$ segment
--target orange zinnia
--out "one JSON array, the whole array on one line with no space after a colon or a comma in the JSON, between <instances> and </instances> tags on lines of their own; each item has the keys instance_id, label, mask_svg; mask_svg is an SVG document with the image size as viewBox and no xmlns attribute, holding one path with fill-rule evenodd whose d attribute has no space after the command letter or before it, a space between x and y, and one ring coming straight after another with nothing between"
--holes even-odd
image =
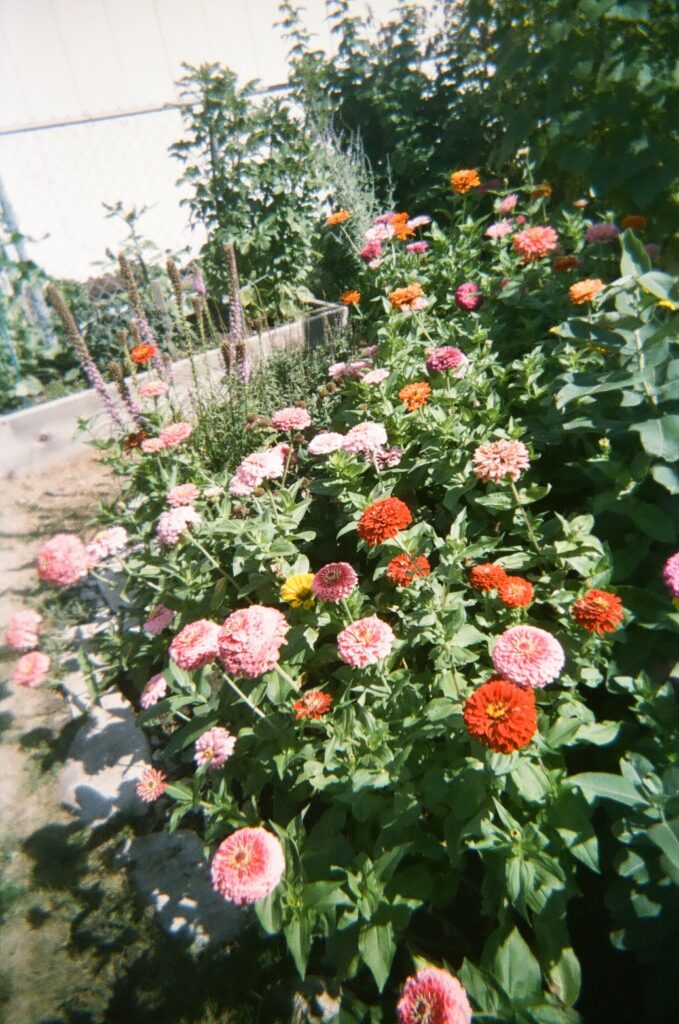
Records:
<instances>
[{"instance_id":1,"label":"orange zinnia","mask_svg":"<svg viewBox=\"0 0 679 1024\"><path fill-rule=\"evenodd\" d=\"M537 730L537 714L533 689L518 686L501 678L493 677L479 687L466 701L463 713L465 723L470 735L495 752L508 754L521 749L529 743Z\"/></svg>"},{"instance_id":2,"label":"orange zinnia","mask_svg":"<svg viewBox=\"0 0 679 1024\"><path fill-rule=\"evenodd\" d=\"M356 290L347 290L342 294L341 298L341 302L345 305L358 304L360 300L361 296L360 292Z\"/></svg>"},{"instance_id":3,"label":"orange zinnia","mask_svg":"<svg viewBox=\"0 0 679 1024\"><path fill-rule=\"evenodd\" d=\"M573 304L580 305L586 302L591 302L598 293L605 287L603 281L599 279L587 279L574 283L569 289L569 294L570 300Z\"/></svg>"},{"instance_id":4,"label":"orange zinnia","mask_svg":"<svg viewBox=\"0 0 679 1024\"><path fill-rule=\"evenodd\" d=\"M647 225L647 218L642 215L636 215L632 214L624 217L621 221L621 227L624 229L630 229L634 231L643 231Z\"/></svg>"},{"instance_id":5,"label":"orange zinnia","mask_svg":"<svg viewBox=\"0 0 679 1024\"><path fill-rule=\"evenodd\" d=\"M480 186L480 179L477 170L467 169L463 169L453 173L450 178L450 183L452 190L459 194L465 194L472 189Z\"/></svg>"},{"instance_id":6,"label":"orange zinnia","mask_svg":"<svg viewBox=\"0 0 679 1024\"><path fill-rule=\"evenodd\" d=\"M547 197L552 194L552 187L551 183L545 181L537 184L531 191L531 196L536 197L544 196Z\"/></svg>"},{"instance_id":7,"label":"orange zinnia","mask_svg":"<svg viewBox=\"0 0 679 1024\"><path fill-rule=\"evenodd\" d=\"M329 711L333 701L333 696L321 690L315 690L313 691L308 691L298 700L293 705L296 720L306 719L318 720Z\"/></svg>"},{"instance_id":8,"label":"orange zinnia","mask_svg":"<svg viewBox=\"0 0 679 1024\"><path fill-rule=\"evenodd\" d=\"M431 388L427 382L414 382L403 387L399 393L399 398L406 404L408 411L413 411L425 405L428 398L431 393Z\"/></svg>"},{"instance_id":9,"label":"orange zinnia","mask_svg":"<svg viewBox=\"0 0 679 1024\"><path fill-rule=\"evenodd\" d=\"M386 572L388 578L398 586L408 587L417 578L424 578L430 574L431 568L428 559L424 556L419 556L413 559L410 555L403 553L396 556L389 562Z\"/></svg>"},{"instance_id":10,"label":"orange zinnia","mask_svg":"<svg viewBox=\"0 0 679 1024\"><path fill-rule=\"evenodd\" d=\"M150 343L143 343L133 348L130 352L130 357L132 361L141 365L148 363L154 356L158 354L158 348L154 345Z\"/></svg>"},{"instance_id":11,"label":"orange zinnia","mask_svg":"<svg viewBox=\"0 0 679 1024\"><path fill-rule=\"evenodd\" d=\"M349 219L351 215L347 210L340 210L328 216L325 224L329 226L342 223Z\"/></svg>"},{"instance_id":12,"label":"orange zinnia","mask_svg":"<svg viewBox=\"0 0 679 1024\"><path fill-rule=\"evenodd\" d=\"M357 525L357 533L371 548L395 536L412 522L412 515L407 505L398 498L390 497L375 502L365 508Z\"/></svg>"},{"instance_id":13,"label":"orange zinnia","mask_svg":"<svg viewBox=\"0 0 679 1024\"><path fill-rule=\"evenodd\" d=\"M393 228L395 237L401 240L405 240L415 234L414 229L409 227L407 222L409 218L408 213L395 213L390 221Z\"/></svg>"},{"instance_id":14,"label":"orange zinnia","mask_svg":"<svg viewBox=\"0 0 679 1024\"><path fill-rule=\"evenodd\" d=\"M601 635L606 632L613 632L623 620L624 612L620 598L613 594L594 589L590 589L571 606L571 614L575 621L589 632Z\"/></svg>"},{"instance_id":15,"label":"orange zinnia","mask_svg":"<svg viewBox=\"0 0 679 1024\"><path fill-rule=\"evenodd\" d=\"M405 287L396 289L388 295L389 300L395 307L400 308L410 305L416 298L421 298L424 294L422 288L419 284L412 284Z\"/></svg>"},{"instance_id":16,"label":"orange zinnia","mask_svg":"<svg viewBox=\"0 0 679 1024\"><path fill-rule=\"evenodd\" d=\"M484 563L473 567L470 572L470 585L476 590L483 593L489 592L498 588L503 582L507 578L505 570L500 566L492 563Z\"/></svg>"},{"instance_id":17,"label":"orange zinnia","mask_svg":"<svg viewBox=\"0 0 679 1024\"><path fill-rule=\"evenodd\" d=\"M518 576L511 576L507 575L498 585L498 594L502 602L509 607L524 607L530 604L533 599L533 588L531 583L523 578Z\"/></svg>"}]
</instances>

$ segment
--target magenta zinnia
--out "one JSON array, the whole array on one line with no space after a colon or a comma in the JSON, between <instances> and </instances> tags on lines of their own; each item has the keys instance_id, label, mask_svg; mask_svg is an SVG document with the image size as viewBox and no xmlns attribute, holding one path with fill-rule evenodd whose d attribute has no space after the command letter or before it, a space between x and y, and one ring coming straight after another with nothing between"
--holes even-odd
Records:
<instances>
[{"instance_id":1,"label":"magenta zinnia","mask_svg":"<svg viewBox=\"0 0 679 1024\"><path fill-rule=\"evenodd\" d=\"M397 1005L397 1014L398 1024L471 1024L472 1012L466 991L457 978L441 968L425 967L418 970L415 975L408 978L405 983L402 995Z\"/></svg>"},{"instance_id":2,"label":"magenta zinnia","mask_svg":"<svg viewBox=\"0 0 679 1024\"><path fill-rule=\"evenodd\" d=\"M211 871L213 887L227 900L239 905L254 903L268 895L278 886L285 870L285 859L282 846L278 838L262 827L245 827L234 832L219 845L212 862Z\"/></svg>"},{"instance_id":3,"label":"magenta zinnia","mask_svg":"<svg viewBox=\"0 0 679 1024\"><path fill-rule=\"evenodd\" d=\"M492 661L497 672L505 679L518 685L541 688L556 679L562 671L565 660L565 654L559 642L548 632L536 627L525 625L508 628L497 640L492 652Z\"/></svg>"},{"instance_id":4,"label":"magenta zinnia","mask_svg":"<svg viewBox=\"0 0 679 1024\"><path fill-rule=\"evenodd\" d=\"M673 598L679 598L679 551L667 559L663 567L663 581L670 592Z\"/></svg>"},{"instance_id":5,"label":"magenta zinnia","mask_svg":"<svg viewBox=\"0 0 679 1024\"><path fill-rule=\"evenodd\" d=\"M356 573L350 564L343 562L327 563L313 576L312 587L318 598L323 601L336 602L348 597L355 588L358 581Z\"/></svg>"}]
</instances>

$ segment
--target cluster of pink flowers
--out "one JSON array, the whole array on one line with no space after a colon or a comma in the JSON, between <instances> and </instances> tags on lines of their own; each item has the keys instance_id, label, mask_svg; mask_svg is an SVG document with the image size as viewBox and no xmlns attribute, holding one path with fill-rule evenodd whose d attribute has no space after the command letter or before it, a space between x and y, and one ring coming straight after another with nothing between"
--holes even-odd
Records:
<instances>
[{"instance_id":1,"label":"cluster of pink flowers","mask_svg":"<svg viewBox=\"0 0 679 1024\"><path fill-rule=\"evenodd\" d=\"M331 365L328 369L328 376L335 380L344 378L349 379L361 379L365 373L371 368L371 363L367 360L363 359L349 362L343 361Z\"/></svg>"},{"instance_id":2,"label":"cluster of pink flowers","mask_svg":"<svg viewBox=\"0 0 679 1024\"><path fill-rule=\"evenodd\" d=\"M86 550L91 566L95 565L106 558L111 557L124 551L128 543L128 532L123 526L115 526L96 533L93 539L86 546Z\"/></svg>"},{"instance_id":3,"label":"cluster of pink flowers","mask_svg":"<svg viewBox=\"0 0 679 1024\"><path fill-rule=\"evenodd\" d=\"M153 706L166 696L168 688L167 683L162 673L157 673L148 680L141 692L139 702L142 709L147 709Z\"/></svg>"},{"instance_id":4,"label":"cluster of pink flowers","mask_svg":"<svg viewBox=\"0 0 679 1024\"><path fill-rule=\"evenodd\" d=\"M317 597L322 601L337 602L348 597L358 584L358 578L352 566L345 562L327 563L315 574L312 583L312 587Z\"/></svg>"},{"instance_id":5,"label":"cluster of pink flowers","mask_svg":"<svg viewBox=\"0 0 679 1024\"><path fill-rule=\"evenodd\" d=\"M663 581L670 592L673 598L679 598L679 551L668 558L665 563L663 569Z\"/></svg>"},{"instance_id":6,"label":"cluster of pink flowers","mask_svg":"<svg viewBox=\"0 0 679 1024\"><path fill-rule=\"evenodd\" d=\"M5 642L8 648L15 651L24 652L29 651L38 646L38 629L43 617L37 612L31 609L25 609L14 613L10 619L5 638Z\"/></svg>"},{"instance_id":7,"label":"cluster of pink flowers","mask_svg":"<svg viewBox=\"0 0 679 1024\"><path fill-rule=\"evenodd\" d=\"M176 612L161 604L160 603L152 612L148 619L144 622L143 627L145 631L152 635L158 635L166 629L171 624Z\"/></svg>"},{"instance_id":8,"label":"cluster of pink flowers","mask_svg":"<svg viewBox=\"0 0 679 1024\"><path fill-rule=\"evenodd\" d=\"M360 257L369 267L374 268L381 262L382 250L381 242L378 238L374 238L366 242L365 246L360 251Z\"/></svg>"},{"instance_id":9,"label":"cluster of pink flowers","mask_svg":"<svg viewBox=\"0 0 679 1024\"><path fill-rule=\"evenodd\" d=\"M186 530L191 526L199 526L202 521L200 514L191 506L181 506L166 511L161 514L156 525L156 534L161 542L168 546L176 545Z\"/></svg>"},{"instance_id":10,"label":"cluster of pink flowers","mask_svg":"<svg viewBox=\"0 0 679 1024\"><path fill-rule=\"evenodd\" d=\"M371 422L362 422L351 428L344 437L343 444L343 449L352 454L366 453L370 455L376 451L381 449L387 444L387 433L384 425Z\"/></svg>"},{"instance_id":11,"label":"cluster of pink flowers","mask_svg":"<svg viewBox=\"0 0 679 1024\"><path fill-rule=\"evenodd\" d=\"M90 566L90 559L84 544L76 535L62 533L55 535L40 548L36 557L36 566L38 575L41 580L63 587L69 587L86 576Z\"/></svg>"},{"instance_id":12,"label":"cluster of pink flowers","mask_svg":"<svg viewBox=\"0 0 679 1024\"><path fill-rule=\"evenodd\" d=\"M363 668L370 664L374 664L388 656L392 649L395 639L393 631L389 625L376 616L370 616L355 621L339 633L337 640L339 655L345 663L357 668Z\"/></svg>"},{"instance_id":13,"label":"cluster of pink flowers","mask_svg":"<svg viewBox=\"0 0 679 1024\"><path fill-rule=\"evenodd\" d=\"M39 651L32 651L19 658L14 668L11 678L12 684L28 688L34 688L42 684L50 668L50 660L47 655Z\"/></svg>"},{"instance_id":14,"label":"cluster of pink flowers","mask_svg":"<svg viewBox=\"0 0 679 1024\"><path fill-rule=\"evenodd\" d=\"M342 448L344 437L341 433L327 431L317 435L308 443L308 452L312 455L327 455L337 451Z\"/></svg>"},{"instance_id":15,"label":"cluster of pink flowers","mask_svg":"<svg viewBox=\"0 0 679 1024\"><path fill-rule=\"evenodd\" d=\"M500 200L497 205L497 211L500 215L505 216L510 213L513 212L517 204L519 198L517 194L512 193Z\"/></svg>"},{"instance_id":16,"label":"cluster of pink flowers","mask_svg":"<svg viewBox=\"0 0 679 1024\"><path fill-rule=\"evenodd\" d=\"M254 903L268 895L278 886L285 870L285 856L279 839L262 827L246 827L235 831L219 845L212 861L211 876L214 889L227 900L239 905Z\"/></svg>"},{"instance_id":17,"label":"cluster of pink flowers","mask_svg":"<svg viewBox=\"0 0 679 1024\"><path fill-rule=\"evenodd\" d=\"M585 240L589 243L594 243L607 244L613 242L620 234L619 228L614 224L607 222L600 222L589 226L585 234Z\"/></svg>"},{"instance_id":18,"label":"cluster of pink flowers","mask_svg":"<svg viewBox=\"0 0 679 1024\"><path fill-rule=\"evenodd\" d=\"M168 491L166 498L168 504L172 507L178 507L192 504L200 495L200 490L194 483L190 483L180 484L173 487Z\"/></svg>"},{"instance_id":19,"label":"cluster of pink flowers","mask_svg":"<svg viewBox=\"0 0 679 1024\"><path fill-rule=\"evenodd\" d=\"M468 312L472 312L478 310L482 305L484 301L484 297L478 285L472 282L465 282L457 288L454 294L455 303L460 310Z\"/></svg>"},{"instance_id":20,"label":"cluster of pink flowers","mask_svg":"<svg viewBox=\"0 0 679 1024\"><path fill-rule=\"evenodd\" d=\"M530 467L529 452L521 441L500 439L494 442L483 444L476 449L473 456L473 469L476 476L483 483L491 482L498 483L507 478L515 482L519 479L522 472Z\"/></svg>"},{"instance_id":21,"label":"cluster of pink flowers","mask_svg":"<svg viewBox=\"0 0 679 1024\"><path fill-rule=\"evenodd\" d=\"M456 370L455 376L459 378L465 373L465 367L468 362L467 356L459 349L453 346L444 346L428 351L426 359L426 367L429 372L445 372L449 370Z\"/></svg>"},{"instance_id":22,"label":"cluster of pink flowers","mask_svg":"<svg viewBox=\"0 0 679 1024\"><path fill-rule=\"evenodd\" d=\"M218 639L220 627L215 623L209 620L202 619L188 624L175 636L170 645L169 654L172 660L180 667L186 670L192 670L200 668L214 661L218 654Z\"/></svg>"},{"instance_id":23,"label":"cluster of pink flowers","mask_svg":"<svg viewBox=\"0 0 679 1024\"><path fill-rule=\"evenodd\" d=\"M158 380L151 381L146 381L139 386L139 392L142 397L149 398L155 398L163 396L168 392L169 388L165 382Z\"/></svg>"},{"instance_id":24,"label":"cluster of pink flowers","mask_svg":"<svg viewBox=\"0 0 679 1024\"><path fill-rule=\"evenodd\" d=\"M254 453L246 457L237 468L229 486L229 493L236 498L251 495L256 488L260 487L265 480L283 478L288 455L291 451L290 446L286 444L279 444L263 452Z\"/></svg>"},{"instance_id":25,"label":"cluster of pink flowers","mask_svg":"<svg viewBox=\"0 0 679 1024\"><path fill-rule=\"evenodd\" d=\"M486 229L485 234L488 238L495 239L505 237L512 232L513 228L512 221L509 219L505 219L492 224Z\"/></svg>"},{"instance_id":26,"label":"cluster of pink flowers","mask_svg":"<svg viewBox=\"0 0 679 1024\"><path fill-rule=\"evenodd\" d=\"M421 240L406 244L405 249L409 254L422 255L428 251L429 247L428 242Z\"/></svg>"},{"instance_id":27,"label":"cluster of pink flowers","mask_svg":"<svg viewBox=\"0 0 679 1024\"><path fill-rule=\"evenodd\" d=\"M152 437L144 439L141 443L141 448L144 453L151 454L174 448L185 441L191 434L193 429L191 424L185 421L181 421L169 425L161 430L158 437Z\"/></svg>"},{"instance_id":28,"label":"cluster of pink flowers","mask_svg":"<svg viewBox=\"0 0 679 1024\"><path fill-rule=\"evenodd\" d=\"M427 966L419 969L416 974L407 979L400 999L397 1005L397 1016L398 1024L472 1024L472 1011L466 991L457 978L441 968Z\"/></svg>"},{"instance_id":29,"label":"cluster of pink flowers","mask_svg":"<svg viewBox=\"0 0 679 1024\"><path fill-rule=\"evenodd\" d=\"M276 609L260 605L252 605L247 608L238 610L229 615L219 631L218 640L219 656L229 674L242 676L246 678L256 678L273 669L279 657L280 649L286 642L286 638L289 627L284 615Z\"/></svg>"},{"instance_id":30,"label":"cluster of pink flowers","mask_svg":"<svg viewBox=\"0 0 679 1024\"><path fill-rule=\"evenodd\" d=\"M201 735L195 744L194 761L200 767L205 765L214 770L222 767L234 752L236 738L230 734L228 730L222 727L216 726Z\"/></svg>"},{"instance_id":31,"label":"cluster of pink flowers","mask_svg":"<svg viewBox=\"0 0 679 1024\"><path fill-rule=\"evenodd\" d=\"M523 257L524 262L533 262L546 256L557 248L558 238L557 232L550 226L532 226L516 234L513 239L513 247L516 252Z\"/></svg>"},{"instance_id":32,"label":"cluster of pink flowers","mask_svg":"<svg viewBox=\"0 0 679 1024\"><path fill-rule=\"evenodd\" d=\"M311 418L307 410L299 407L287 407L277 411L271 416L271 423L276 429L284 431L305 430L311 423Z\"/></svg>"},{"instance_id":33,"label":"cluster of pink flowers","mask_svg":"<svg viewBox=\"0 0 679 1024\"><path fill-rule=\"evenodd\" d=\"M491 655L494 667L502 678L521 686L540 688L556 679L562 671L565 661L565 656L562 646L549 632L536 627L525 625L512 627L505 631L496 642Z\"/></svg>"}]
</instances>

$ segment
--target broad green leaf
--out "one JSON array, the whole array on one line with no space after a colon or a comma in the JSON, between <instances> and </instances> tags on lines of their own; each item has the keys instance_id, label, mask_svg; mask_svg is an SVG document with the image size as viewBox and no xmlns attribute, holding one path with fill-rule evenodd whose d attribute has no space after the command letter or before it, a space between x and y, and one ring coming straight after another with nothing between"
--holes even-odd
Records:
<instances>
[{"instance_id":1,"label":"broad green leaf","mask_svg":"<svg viewBox=\"0 0 679 1024\"><path fill-rule=\"evenodd\" d=\"M603 772L588 772L573 776L568 779L569 784L578 787L588 802L604 799L618 802L631 807L640 807L645 806L646 802L631 782L621 776Z\"/></svg>"},{"instance_id":2,"label":"broad green leaf","mask_svg":"<svg viewBox=\"0 0 679 1024\"><path fill-rule=\"evenodd\" d=\"M649 420L630 425L630 429L639 433L642 447L650 454L658 457L669 463L679 460L679 414L668 414L660 418Z\"/></svg>"},{"instance_id":3,"label":"broad green leaf","mask_svg":"<svg viewBox=\"0 0 679 1024\"><path fill-rule=\"evenodd\" d=\"M621 276L633 275L638 278L652 270L652 261L641 242L631 230L625 230L620 237L620 242L622 250L622 256L620 266Z\"/></svg>"},{"instance_id":4,"label":"broad green leaf","mask_svg":"<svg viewBox=\"0 0 679 1024\"><path fill-rule=\"evenodd\" d=\"M482 957L482 966L486 968L512 1000L529 1000L538 999L542 993L541 971L537 960L516 927L501 925L490 937L486 943Z\"/></svg>"},{"instance_id":5,"label":"broad green leaf","mask_svg":"<svg viewBox=\"0 0 679 1024\"><path fill-rule=\"evenodd\" d=\"M679 817L666 822L661 822L650 827L647 831L646 835L662 852L667 862L668 873L675 884L679 885Z\"/></svg>"},{"instance_id":6,"label":"broad green leaf","mask_svg":"<svg viewBox=\"0 0 679 1024\"><path fill-rule=\"evenodd\" d=\"M306 915L301 915L294 918L283 930L287 945L300 975L304 978L312 941L310 922Z\"/></svg>"},{"instance_id":7,"label":"broad green leaf","mask_svg":"<svg viewBox=\"0 0 679 1024\"><path fill-rule=\"evenodd\" d=\"M362 929L359 938L359 948L362 958L374 977L378 990L382 991L388 978L396 948L391 922L384 924L368 925Z\"/></svg>"}]
</instances>

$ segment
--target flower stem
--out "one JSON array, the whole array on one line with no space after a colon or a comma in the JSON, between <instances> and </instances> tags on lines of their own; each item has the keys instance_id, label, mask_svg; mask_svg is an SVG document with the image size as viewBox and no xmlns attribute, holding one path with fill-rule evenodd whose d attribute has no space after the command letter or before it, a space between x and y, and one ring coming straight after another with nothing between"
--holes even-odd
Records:
<instances>
[{"instance_id":1,"label":"flower stem","mask_svg":"<svg viewBox=\"0 0 679 1024\"><path fill-rule=\"evenodd\" d=\"M278 662L275 667L275 668L284 679L292 686L294 690L298 692L301 688L301 684L298 680L294 680Z\"/></svg>"},{"instance_id":2,"label":"flower stem","mask_svg":"<svg viewBox=\"0 0 679 1024\"><path fill-rule=\"evenodd\" d=\"M528 535L532 545L537 553L540 554L541 550L534 532L532 522L532 518L529 512L521 503L520 497L514 481L510 479L510 486L514 500L519 510L521 511Z\"/></svg>"},{"instance_id":3,"label":"flower stem","mask_svg":"<svg viewBox=\"0 0 679 1024\"><path fill-rule=\"evenodd\" d=\"M224 673L224 677L228 684L242 701L248 705L255 714L264 719L266 716L240 689L228 674Z\"/></svg>"},{"instance_id":4,"label":"flower stem","mask_svg":"<svg viewBox=\"0 0 679 1024\"><path fill-rule=\"evenodd\" d=\"M210 562L220 573L224 571L216 560L207 550L191 531L188 531L192 541Z\"/></svg>"}]
</instances>

